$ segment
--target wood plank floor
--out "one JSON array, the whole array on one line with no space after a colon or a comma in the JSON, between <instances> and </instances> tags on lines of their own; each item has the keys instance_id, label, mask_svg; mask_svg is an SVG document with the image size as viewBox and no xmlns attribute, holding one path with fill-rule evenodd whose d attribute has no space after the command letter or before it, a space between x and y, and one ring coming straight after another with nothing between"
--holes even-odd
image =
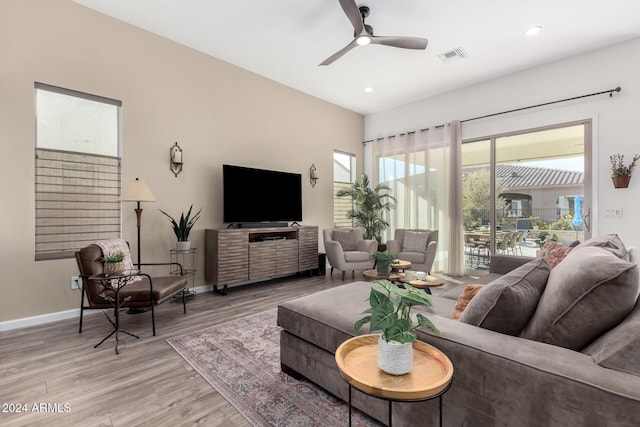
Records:
<instances>
[{"instance_id":1,"label":"wood plank floor","mask_svg":"<svg viewBox=\"0 0 640 427\"><path fill-rule=\"evenodd\" d=\"M119 355L115 354L113 337L94 350L94 345L111 331L111 326L100 310L92 310L85 317L82 334L78 334L78 318L0 333L0 425L7 426L178 426L195 425L218 426L249 426L248 422L170 347L165 339L275 307L281 302L354 281L348 276L343 283L338 272L332 275L308 277L296 276L232 288L226 297L210 292L200 294L187 302L187 316L183 315L181 303L164 303L156 308L157 336L152 337L150 313L131 315L123 314L121 321L123 328L141 337L137 340L121 333ZM27 412L16 413L17 408L10 405L18 405ZM355 280L362 280L362 273L356 273ZM448 281L444 287L455 286L454 282Z\"/></svg>"}]
</instances>

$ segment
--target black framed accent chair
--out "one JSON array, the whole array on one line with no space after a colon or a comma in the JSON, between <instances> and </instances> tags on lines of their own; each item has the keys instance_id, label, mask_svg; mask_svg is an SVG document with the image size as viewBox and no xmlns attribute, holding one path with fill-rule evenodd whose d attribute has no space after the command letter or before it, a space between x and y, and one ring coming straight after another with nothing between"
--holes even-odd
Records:
<instances>
[{"instance_id":1,"label":"black framed accent chair","mask_svg":"<svg viewBox=\"0 0 640 427\"><path fill-rule=\"evenodd\" d=\"M438 238L438 230L414 229L396 229L394 233L394 240L387 240L387 250L398 258L412 263L412 270L430 272L436 255Z\"/></svg>"},{"instance_id":2,"label":"black framed accent chair","mask_svg":"<svg viewBox=\"0 0 640 427\"><path fill-rule=\"evenodd\" d=\"M373 268L374 263L369 257L377 251L378 245L377 240L367 240L363 239L361 230L356 228L332 228L323 230L323 237L326 254L331 267L330 275L335 268L342 271L342 280L345 280L345 272L351 270L354 277L356 270L365 270Z\"/></svg>"},{"instance_id":3,"label":"black framed accent chair","mask_svg":"<svg viewBox=\"0 0 640 427\"><path fill-rule=\"evenodd\" d=\"M182 266L176 263L141 263L141 269L145 266L175 265L180 273L179 275L161 276L150 276L146 274L141 275L140 280L126 285L119 290L119 308L142 307L150 307L152 324L153 336L155 336L155 316L153 307L181 294L184 314L186 314L186 302L185 291L188 287L187 279L182 270ZM91 276L99 275L104 273L104 258L103 249L97 244L90 244L75 253L82 283L79 329L79 333L82 333L82 327L84 310L91 309L114 309L113 300L116 294L113 288L99 281L89 280ZM124 244L126 249L128 254L128 245Z\"/></svg>"}]
</instances>

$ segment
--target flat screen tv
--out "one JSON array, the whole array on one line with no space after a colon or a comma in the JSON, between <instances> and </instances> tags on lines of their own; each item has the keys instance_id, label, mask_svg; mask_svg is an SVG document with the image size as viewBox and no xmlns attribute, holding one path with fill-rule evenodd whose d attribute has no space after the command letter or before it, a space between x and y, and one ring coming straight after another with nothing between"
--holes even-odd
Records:
<instances>
[{"instance_id":1,"label":"flat screen tv","mask_svg":"<svg viewBox=\"0 0 640 427\"><path fill-rule=\"evenodd\" d=\"M223 223L232 224L302 221L302 178L300 174L238 166L223 164Z\"/></svg>"}]
</instances>

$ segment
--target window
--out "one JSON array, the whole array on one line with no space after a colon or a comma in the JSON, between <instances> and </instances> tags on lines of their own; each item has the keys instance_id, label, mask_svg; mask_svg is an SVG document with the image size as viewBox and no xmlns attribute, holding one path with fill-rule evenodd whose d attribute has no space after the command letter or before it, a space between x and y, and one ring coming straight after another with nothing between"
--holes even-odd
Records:
<instances>
[{"instance_id":1,"label":"window","mask_svg":"<svg viewBox=\"0 0 640 427\"><path fill-rule=\"evenodd\" d=\"M524 229L528 232L519 252L525 255L534 255L539 248L536 239L544 231L564 242L587 239L590 235L587 223L583 220L573 221L574 217L589 217L591 178L588 166L591 162L591 121L581 121L536 129L526 130L503 135L496 135L463 143L462 154L464 225L471 235L479 229L491 234L491 241L499 242L503 234ZM580 215L576 215L576 207L580 208ZM575 199L584 200L582 204Z\"/></svg>"},{"instance_id":2,"label":"window","mask_svg":"<svg viewBox=\"0 0 640 427\"><path fill-rule=\"evenodd\" d=\"M336 197L337 190L348 189L356 180L356 156L352 154L334 151L334 227L354 227L353 220L347 216L347 212L353 208L353 201L348 197Z\"/></svg>"},{"instance_id":3,"label":"window","mask_svg":"<svg viewBox=\"0 0 640 427\"><path fill-rule=\"evenodd\" d=\"M121 229L120 210L120 110L122 102L57 87L35 83L36 99L35 200L35 260L61 259L73 257L76 250L96 240L119 237Z\"/></svg>"}]
</instances>

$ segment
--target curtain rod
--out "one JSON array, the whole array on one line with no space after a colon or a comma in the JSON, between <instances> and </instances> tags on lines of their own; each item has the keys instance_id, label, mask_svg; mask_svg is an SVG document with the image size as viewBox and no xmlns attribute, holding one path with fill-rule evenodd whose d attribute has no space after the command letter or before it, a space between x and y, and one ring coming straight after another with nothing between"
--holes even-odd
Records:
<instances>
[{"instance_id":1,"label":"curtain rod","mask_svg":"<svg viewBox=\"0 0 640 427\"><path fill-rule=\"evenodd\" d=\"M463 123L486 118L534 108L570 101L588 97L600 95L608 93L611 98L614 92L621 92L621 88L619 86L613 89L567 98L534 105L504 111L462 120L459 123ZM410 131L399 135L407 135L417 132L415 131ZM375 141L373 140L363 141L363 144ZM428 127L424 129L420 129L420 132L427 131ZM441 125L435 126L435 128L444 127L445 125ZM394 135L386 137L388 138L392 138L396 136ZM374 140L380 140L385 138L377 138Z\"/></svg>"}]
</instances>

